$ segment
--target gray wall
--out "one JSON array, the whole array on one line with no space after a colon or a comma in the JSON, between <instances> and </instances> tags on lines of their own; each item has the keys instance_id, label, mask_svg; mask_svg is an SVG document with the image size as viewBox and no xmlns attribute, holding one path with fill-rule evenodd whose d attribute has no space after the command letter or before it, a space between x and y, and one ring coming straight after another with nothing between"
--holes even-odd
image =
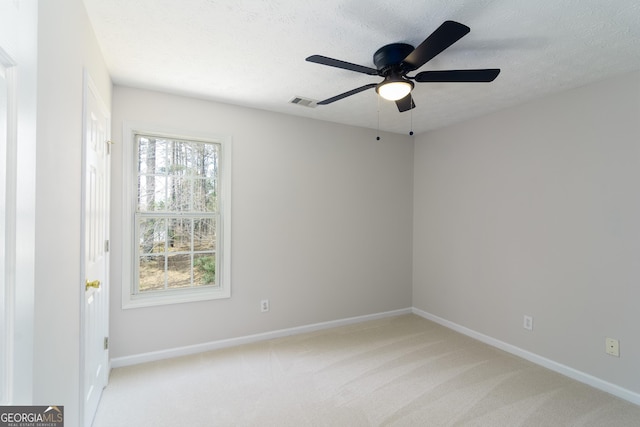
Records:
<instances>
[{"instance_id":1,"label":"gray wall","mask_svg":"<svg viewBox=\"0 0 640 427\"><path fill-rule=\"evenodd\" d=\"M415 148L413 306L424 311L636 392L640 392L640 183L640 73L634 73L550 97L449 128L417 136ZM608 357L604 351L606 336L620 339L621 358ZM528 332L522 326L524 314L534 316L534 331Z\"/></svg>"},{"instance_id":2,"label":"gray wall","mask_svg":"<svg viewBox=\"0 0 640 427\"><path fill-rule=\"evenodd\" d=\"M116 86L113 93L112 138L115 142L112 160L112 240L111 357L115 358L339 319L411 307L413 140L408 136L382 134L382 141L376 141L374 131L176 96ZM155 123L188 131L228 135L233 139L232 202L232 297L228 299L122 310L120 276L130 273L122 270L122 150L131 150L131 141L122 141L122 121ZM265 298L271 299L271 312L261 314L258 303Z\"/></svg>"}]
</instances>

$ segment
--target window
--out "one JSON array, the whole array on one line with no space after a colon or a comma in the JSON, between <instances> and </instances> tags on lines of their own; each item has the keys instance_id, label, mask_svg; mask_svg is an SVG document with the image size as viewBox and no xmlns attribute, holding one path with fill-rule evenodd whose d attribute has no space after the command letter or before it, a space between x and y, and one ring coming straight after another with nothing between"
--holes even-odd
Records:
<instances>
[{"instance_id":1,"label":"window","mask_svg":"<svg viewBox=\"0 0 640 427\"><path fill-rule=\"evenodd\" d=\"M229 243L230 239L229 212L230 142L224 138L183 137L176 134L142 131L131 128L126 130L133 145L131 180L131 220L132 249L131 282L123 299L123 307L144 306L228 297L230 293L229 268Z\"/></svg>"}]
</instances>

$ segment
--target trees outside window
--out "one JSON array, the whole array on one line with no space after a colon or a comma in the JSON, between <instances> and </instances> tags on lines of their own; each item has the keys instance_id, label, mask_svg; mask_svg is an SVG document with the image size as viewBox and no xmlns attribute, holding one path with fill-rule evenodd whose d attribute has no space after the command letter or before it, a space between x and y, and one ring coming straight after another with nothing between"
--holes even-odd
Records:
<instances>
[{"instance_id":1,"label":"trees outside window","mask_svg":"<svg viewBox=\"0 0 640 427\"><path fill-rule=\"evenodd\" d=\"M133 299L189 292L221 291L214 296L205 296L205 298L229 296L228 281L222 281L224 265L223 243L224 231L231 229L222 225L230 218L224 218L223 200L230 197L222 189L231 187L222 185L231 174L222 175L222 169L231 166L224 163L224 152L227 148L223 142L184 138L141 132L132 132L135 154L131 167L135 167L135 197L133 213L133 277L129 300Z\"/></svg>"}]
</instances>

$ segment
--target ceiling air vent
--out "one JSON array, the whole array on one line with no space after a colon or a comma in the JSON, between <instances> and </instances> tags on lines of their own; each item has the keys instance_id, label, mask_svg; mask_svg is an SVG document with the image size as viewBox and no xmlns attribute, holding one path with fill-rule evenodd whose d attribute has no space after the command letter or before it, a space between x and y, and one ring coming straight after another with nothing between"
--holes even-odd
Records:
<instances>
[{"instance_id":1,"label":"ceiling air vent","mask_svg":"<svg viewBox=\"0 0 640 427\"><path fill-rule=\"evenodd\" d=\"M310 99L297 96L296 96L289 101L292 104L298 105L311 108L315 108L317 105L317 100Z\"/></svg>"}]
</instances>

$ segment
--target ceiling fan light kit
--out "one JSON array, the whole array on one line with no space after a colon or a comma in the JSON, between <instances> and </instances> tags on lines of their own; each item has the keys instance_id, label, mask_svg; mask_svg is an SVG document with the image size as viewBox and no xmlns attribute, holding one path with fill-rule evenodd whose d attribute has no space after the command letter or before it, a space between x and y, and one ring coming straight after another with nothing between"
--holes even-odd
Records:
<instances>
[{"instance_id":1,"label":"ceiling fan light kit","mask_svg":"<svg viewBox=\"0 0 640 427\"><path fill-rule=\"evenodd\" d=\"M319 55L313 55L305 59L307 61L374 76L379 76L385 79L378 84L371 83L316 103L320 105L325 105L374 87L377 93L385 99L396 102L398 110L403 113L416 107L410 94L414 86L413 80L420 82L437 82L441 83L454 82L492 82L498 75L501 69L443 70L421 72L414 76L408 76L407 74L418 69L471 31L469 27L454 21L445 21L416 48L406 43L395 43L384 46L376 51L373 56L374 68L351 63Z\"/></svg>"},{"instance_id":2,"label":"ceiling fan light kit","mask_svg":"<svg viewBox=\"0 0 640 427\"><path fill-rule=\"evenodd\" d=\"M410 93L414 86L413 82L403 77L399 76L400 77L388 77L381 83L376 86L376 92L385 99L391 101L396 101L402 99Z\"/></svg>"}]
</instances>

